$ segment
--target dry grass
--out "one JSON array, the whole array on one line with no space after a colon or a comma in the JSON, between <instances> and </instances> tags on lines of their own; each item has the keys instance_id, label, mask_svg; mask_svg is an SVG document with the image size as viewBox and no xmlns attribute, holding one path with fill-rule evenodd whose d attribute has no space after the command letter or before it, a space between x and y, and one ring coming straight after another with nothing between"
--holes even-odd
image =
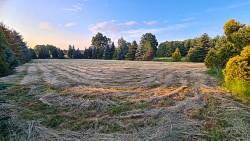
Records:
<instances>
[{"instance_id":1,"label":"dry grass","mask_svg":"<svg viewBox=\"0 0 250 141\"><path fill-rule=\"evenodd\" d=\"M10 104L11 106L0 105L3 108L7 108L12 121L17 130L12 129L10 134L15 136L12 140L16 139L41 140L153 140L219 140L231 138L238 140L249 139L249 109L232 100L222 97L225 92L215 87L218 82L213 78L203 73L206 69L203 64L195 63L172 63L150 62L109 61L97 60L35 60L33 63L20 67L15 75L7 77L12 79L1 78L0 82L11 83L10 88L0 91L5 94L0 99ZM237 134L233 134L234 129Z\"/></svg>"}]
</instances>

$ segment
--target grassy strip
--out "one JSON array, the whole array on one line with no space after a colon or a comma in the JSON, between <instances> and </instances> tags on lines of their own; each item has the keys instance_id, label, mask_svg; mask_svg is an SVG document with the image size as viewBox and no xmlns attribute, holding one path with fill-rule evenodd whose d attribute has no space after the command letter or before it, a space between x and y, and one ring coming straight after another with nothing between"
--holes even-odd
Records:
<instances>
[{"instance_id":1,"label":"grassy strip","mask_svg":"<svg viewBox=\"0 0 250 141\"><path fill-rule=\"evenodd\" d=\"M153 60L153 61L166 62L173 62L172 59L172 57L162 57L158 58L156 56ZM181 60L181 62L186 62L185 57L182 57Z\"/></svg>"},{"instance_id":2,"label":"grassy strip","mask_svg":"<svg viewBox=\"0 0 250 141\"><path fill-rule=\"evenodd\" d=\"M224 77L222 71L222 69L220 68L212 68L214 69L210 69L205 72L205 73L218 79L224 87L232 91L232 92L240 95L242 99L244 99L250 101L250 83L247 83L240 80L235 80L229 83L225 83L224 81Z\"/></svg>"}]
</instances>

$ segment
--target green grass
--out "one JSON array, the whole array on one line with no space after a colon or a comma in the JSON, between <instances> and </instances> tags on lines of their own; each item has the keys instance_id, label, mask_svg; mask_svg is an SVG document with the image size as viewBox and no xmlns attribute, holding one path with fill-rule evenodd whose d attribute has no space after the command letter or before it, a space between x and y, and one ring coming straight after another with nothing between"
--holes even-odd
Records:
<instances>
[{"instance_id":1,"label":"green grass","mask_svg":"<svg viewBox=\"0 0 250 141\"><path fill-rule=\"evenodd\" d=\"M28 86L18 85L11 87L11 89L9 89L6 93L6 95L7 99L12 100L16 102L19 102L20 101L29 93L30 89Z\"/></svg>"},{"instance_id":2,"label":"green grass","mask_svg":"<svg viewBox=\"0 0 250 141\"><path fill-rule=\"evenodd\" d=\"M160 58L156 57L152 60L154 61L165 62L173 62L172 59L172 57L158 57ZM181 62L186 62L185 59L185 57L182 57L181 60Z\"/></svg>"},{"instance_id":3,"label":"green grass","mask_svg":"<svg viewBox=\"0 0 250 141\"><path fill-rule=\"evenodd\" d=\"M7 88L12 86L12 84L11 84L0 82L0 90L4 90L7 89Z\"/></svg>"},{"instance_id":4,"label":"green grass","mask_svg":"<svg viewBox=\"0 0 250 141\"><path fill-rule=\"evenodd\" d=\"M67 120L67 117L58 115L52 115L54 116L50 116L44 119L46 120L43 121L43 125L44 124L52 128L56 128L60 126L63 122Z\"/></svg>"},{"instance_id":5,"label":"green grass","mask_svg":"<svg viewBox=\"0 0 250 141\"><path fill-rule=\"evenodd\" d=\"M130 108L128 105L116 105L118 106L114 106L108 109L107 112L111 115L119 115L123 112L125 112L131 109Z\"/></svg>"},{"instance_id":6,"label":"green grass","mask_svg":"<svg viewBox=\"0 0 250 141\"><path fill-rule=\"evenodd\" d=\"M215 77L221 81L223 81L224 77L222 71L222 69L220 68L212 68L214 69L210 69L205 72L207 74L211 76Z\"/></svg>"},{"instance_id":7,"label":"green grass","mask_svg":"<svg viewBox=\"0 0 250 141\"><path fill-rule=\"evenodd\" d=\"M250 100L250 83L244 82L240 80L235 80L230 83L226 83L224 84L226 88L227 88L233 91L233 92L241 95L247 99Z\"/></svg>"},{"instance_id":8,"label":"green grass","mask_svg":"<svg viewBox=\"0 0 250 141\"><path fill-rule=\"evenodd\" d=\"M159 87L161 84L155 82L151 82L153 83L148 84L148 87L153 88Z\"/></svg>"}]
</instances>

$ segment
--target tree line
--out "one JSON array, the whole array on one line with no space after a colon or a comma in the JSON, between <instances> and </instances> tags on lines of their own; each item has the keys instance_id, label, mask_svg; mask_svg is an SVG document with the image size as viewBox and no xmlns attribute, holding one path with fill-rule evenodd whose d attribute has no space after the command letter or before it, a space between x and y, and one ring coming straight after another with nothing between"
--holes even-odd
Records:
<instances>
[{"instance_id":1,"label":"tree line","mask_svg":"<svg viewBox=\"0 0 250 141\"><path fill-rule=\"evenodd\" d=\"M34 56L34 50L28 47L21 34L16 31L17 30L11 29L9 28L2 23L0 23L0 77L5 76L13 72L16 66L29 62Z\"/></svg>"}]
</instances>

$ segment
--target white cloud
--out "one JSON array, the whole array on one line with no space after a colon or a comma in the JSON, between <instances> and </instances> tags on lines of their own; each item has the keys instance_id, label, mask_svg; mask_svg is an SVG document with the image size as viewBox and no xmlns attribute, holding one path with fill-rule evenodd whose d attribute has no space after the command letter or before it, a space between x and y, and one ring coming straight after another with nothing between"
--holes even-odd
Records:
<instances>
[{"instance_id":1,"label":"white cloud","mask_svg":"<svg viewBox=\"0 0 250 141\"><path fill-rule=\"evenodd\" d=\"M67 27L71 27L76 25L78 23L72 22L68 23L67 23L63 26Z\"/></svg>"},{"instance_id":2,"label":"white cloud","mask_svg":"<svg viewBox=\"0 0 250 141\"><path fill-rule=\"evenodd\" d=\"M167 35L166 31L172 30L179 29L187 27L187 25L185 24L180 24L170 25L166 27L160 28L143 28L128 30L124 30L123 28L128 26L132 26L136 24L136 22L132 22L132 21L124 23L116 24L114 20L112 21L107 21L98 23L94 25L90 25L89 30L93 32L94 33L100 32L112 38L113 41L115 41L119 38L121 37L128 38L133 40L136 39L136 40L140 38L143 34L147 33L158 34L162 34Z\"/></svg>"},{"instance_id":3,"label":"white cloud","mask_svg":"<svg viewBox=\"0 0 250 141\"><path fill-rule=\"evenodd\" d=\"M144 21L142 22L148 25L155 25L159 23L158 21Z\"/></svg>"},{"instance_id":4,"label":"white cloud","mask_svg":"<svg viewBox=\"0 0 250 141\"><path fill-rule=\"evenodd\" d=\"M134 30L123 31L122 33L129 37L136 38L142 37L140 36L146 33L151 33L156 34L163 33L170 30L185 28L187 26L183 24L176 24L174 25L170 25L166 27L162 28L142 28Z\"/></svg>"},{"instance_id":5,"label":"white cloud","mask_svg":"<svg viewBox=\"0 0 250 141\"><path fill-rule=\"evenodd\" d=\"M185 18L180 21L185 22L190 21L196 19L193 17L188 17L190 18Z\"/></svg>"},{"instance_id":6,"label":"white cloud","mask_svg":"<svg viewBox=\"0 0 250 141\"><path fill-rule=\"evenodd\" d=\"M62 10L68 11L72 11L76 12L77 11L82 10L82 4L78 3L74 4L76 5L73 5L69 8L65 8Z\"/></svg>"},{"instance_id":7,"label":"white cloud","mask_svg":"<svg viewBox=\"0 0 250 141\"><path fill-rule=\"evenodd\" d=\"M91 25L89 29L91 30L89 31L95 32L93 33L100 32L104 33L108 34L108 33L121 35L121 31L123 27L128 27L133 26L137 24L135 21L131 21L123 23L115 23L115 20L111 20L113 21L106 21L98 23L94 25Z\"/></svg>"},{"instance_id":8,"label":"white cloud","mask_svg":"<svg viewBox=\"0 0 250 141\"><path fill-rule=\"evenodd\" d=\"M137 24L135 21L129 21L129 22L117 24L120 26L133 26Z\"/></svg>"},{"instance_id":9,"label":"white cloud","mask_svg":"<svg viewBox=\"0 0 250 141\"><path fill-rule=\"evenodd\" d=\"M50 30L51 29L50 24L51 23L46 22L42 22L40 23L39 24L39 28L43 30Z\"/></svg>"}]
</instances>

